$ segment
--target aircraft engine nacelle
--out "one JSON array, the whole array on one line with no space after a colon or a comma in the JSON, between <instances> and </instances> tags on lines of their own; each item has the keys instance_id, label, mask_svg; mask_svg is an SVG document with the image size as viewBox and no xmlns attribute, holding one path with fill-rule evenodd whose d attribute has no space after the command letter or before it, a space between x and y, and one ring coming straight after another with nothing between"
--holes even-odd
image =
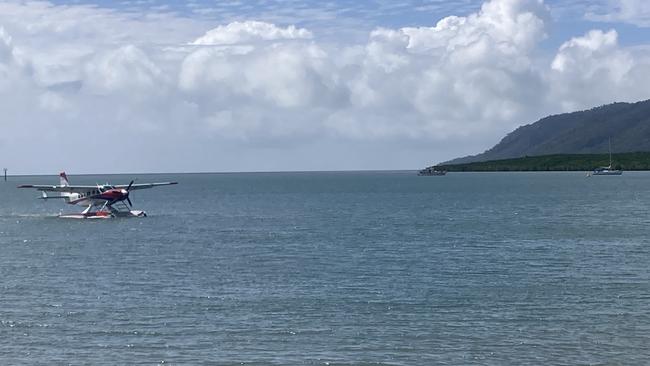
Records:
<instances>
[{"instance_id":1,"label":"aircraft engine nacelle","mask_svg":"<svg viewBox=\"0 0 650 366\"><path fill-rule=\"evenodd\" d=\"M69 193L67 196L67 200L65 201L69 202L74 201L80 198L81 195L78 193Z\"/></svg>"}]
</instances>

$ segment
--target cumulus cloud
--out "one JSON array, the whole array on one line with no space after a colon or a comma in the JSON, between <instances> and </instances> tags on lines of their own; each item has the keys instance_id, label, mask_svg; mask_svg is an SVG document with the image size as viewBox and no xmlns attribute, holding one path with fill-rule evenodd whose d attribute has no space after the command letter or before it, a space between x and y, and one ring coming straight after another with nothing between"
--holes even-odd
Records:
<instances>
[{"instance_id":1,"label":"cumulus cloud","mask_svg":"<svg viewBox=\"0 0 650 366\"><path fill-rule=\"evenodd\" d=\"M566 110L580 109L595 105L610 103L613 94L624 100L634 100L647 97L644 87L650 79L647 75L650 70L650 64L643 58L635 57L632 52L622 48L618 44L618 34L614 29L604 32L600 30L592 30L583 36L572 38L561 46L551 64L551 95Z\"/></svg>"},{"instance_id":2,"label":"cumulus cloud","mask_svg":"<svg viewBox=\"0 0 650 366\"><path fill-rule=\"evenodd\" d=\"M451 16L440 20L435 27L404 28L396 30L379 29L371 33L368 45L349 64L364 65L360 73L352 76L349 83L354 104L347 121L364 121L356 116L372 115L373 124L359 123L365 127L336 124L341 130L349 129L368 136L377 135L378 130L390 135L399 134L412 137L423 136L434 139L495 131L494 127L523 117L531 108L526 99L543 92L540 77L531 60L535 44L545 37L544 26L549 12L540 0L524 1L505 0L486 2L479 12L466 17ZM397 124L394 117L384 118L398 109L402 117ZM521 84L528 85L522 93Z\"/></svg>"},{"instance_id":3,"label":"cumulus cloud","mask_svg":"<svg viewBox=\"0 0 650 366\"><path fill-rule=\"evenodd\" d=\"M492 1L484 3L479 12L465 17L450 16L439 21L435 27L404 28L403 32L409 36L409 48L416 50L445 52L467 47L473 44L483 44L483 42L489 42L495 45L499 51L515 55L528 52L545 36L545 24L549 19L549 11L541 0L504 0L500 1Z\"/></svg>"},{"instance_id":4,"label":"cumulus cloud","mask_svg":"<svg viewBox=\"0 0 650 366\"><path fill-rule=\"evenodd\" d=\"M254 105L263 118L254 123L239 123L240 133L273 137L268 131L294 133L311 131L357 139L393 138L440 139L494 130L493 126L522 117L527 110L524 98L540 91L540 82L529 58L535 44L545 37L544 25L549 12L540 0L501 0L486 3L478 13L465 17L444 18L434 27L392 29L380 28L371 32L365 46L324 46L294 35L294 31L283 36L294 41L268 44L258 44L248 48L199 48L186 57L181 68L179 86L197 103L210 99L210 107L201 109L213 126L232 128L233 117L244 110L251 119L249 106ZM276 39L281 37L277 27L253 22L247 25L236 23L217 28L195 43L216 45L248 43L253 39ZM306 122L286 115L299 108L301 116L311 118ZM522 93L519 87L523 82L528 84L528 93Z\"/></svg>"},{"instance_id":5,"label":"cumulus cloud","mask_svg":"<svg viewBox=\"0 0 650 366\"><path fill-rule=\"evenodd\" d=\"M133 94L139 91L147 93L158 90L162 82L162 72L149 58L144 52L134 45L127 45L120 48L96 54L94 58L86 63L84 70L84 88L91 93L102 94L116 92Z\"/></svg>"},{"instance_id":6,"label":"cumulus cloud","mask_svg":"<svg viewBox=\"0 0 650 366\"><path fill-rule=\"evenodd\" d=\"M578 64L589 60L590 58L605 55L612 51L616 51L618 34L614 29L607 32L598 30L592 30L582 37L577 37L566 42L561 46L557 55L552 63L552 69L562 72Z\"/></svg>"},{"instance_id":7,"label":"cumulus cloud","mask_svg":"<svg viewBox=\"0 0 650 366\"><path fill-rule=\"evenodd\" d=\"M241 22L237 21L226 25L209 30L206 34L192 42L193 45L225 45L254 42L261 40L267 41L276 40L303 39L308 39L313 36L308 30L291 25L285 28L281 28L273 24L259 21L247 21Z\"/></svg>"},{"instance_id":8,"label":"cumulus cloud","mask_svg":"<svg viewBox=\"0 0 650 366\"><path fill-rule=\"evenodd\" d=\"M132 170L236 170L411 167L431 163L437 153L441 160L486 149L512 128L547 114L589 107L618 100L646 99L650 72L647 50L620 47L617 32L595 30L566 41L555 51L545 55L540 45L551 27L549 8L540 0L490 0L470 15L445 17L429 27L377 28L368 32L366 41L353 43L324 41L308 29L256 21L236 21L216 26L167 14L143 19L114 11L86 6L58 7L49 3L0 3L0 44L0 107L3 111L2 136L15 136L0 146L4 155L10 147L30 159L25 169L45 170L31 160L34 145L45 151L56 150L57 169L74 160L81 170L94 159L78 155L78 147L98 143L108 145L116 161L127 162ZM173 147L174 158L158 159ZM101 129L101 137L89 140L90 133ZM126 170L117 163L112 170ZM346 153L360 155L345 159ZM48 132L34 135L35 130Z\"/></svg>"},{"instance_id":9,"label":"cumulus cloud","mask_svg":"<svg viewBox=\"0 0 650 366\"><path fill-rule=\"evenodd\" d=\"M319 133L322 117L346 103L346 91L336 76L336 71L326 51L316 45L307 43L299 44L290 43L268 45L242 53L235 49L201 48L188 55L181 66L179 86L185 98L200 106L200 120L210 127L210 133L223 134L245 140L274 138L292 136L299 141L301 136Z\"/></svg>"}]
</instances>

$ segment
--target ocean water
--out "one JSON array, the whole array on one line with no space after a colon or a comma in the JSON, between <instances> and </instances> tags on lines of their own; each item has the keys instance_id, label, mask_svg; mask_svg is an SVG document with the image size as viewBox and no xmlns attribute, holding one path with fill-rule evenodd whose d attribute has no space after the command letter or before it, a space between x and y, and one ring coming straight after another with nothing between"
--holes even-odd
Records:
<instances>
[{"instance_id":1,"label":"ocean water","mask_svg":"<svg viewBox=\"0 0 650 366\"><path fill-rule=\"evenodd\" d=\"M57 201L37 201L38 191L15 189L22 183L57 184L57 176L11 177L8 183L0 181L0 364L199 365L648 365L650 356L650 172L627 172L621 177L585 177L583 173L451 173L443 177L417 177L414 172L186 174L176 175L72 176L72 184L117 183L177 180L180 185L132 192L134 206L148 211L148 218L87 221L56 218L59 211L74 212L80 209Z\"/></svg>"}]
</instances>

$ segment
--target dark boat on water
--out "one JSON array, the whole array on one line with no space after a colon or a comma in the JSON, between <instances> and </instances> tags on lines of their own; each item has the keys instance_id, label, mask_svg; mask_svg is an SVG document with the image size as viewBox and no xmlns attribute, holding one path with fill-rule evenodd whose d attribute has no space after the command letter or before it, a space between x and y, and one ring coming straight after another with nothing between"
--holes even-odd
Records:
<instances>
[{"instance_id":1,"label":"dark boat on water","mask_svg":"<svg viewBox=\"0 0 650 366\"><path fill-rule=\"evenodd\" d=\"M438 170L434 168L436 167L430 167L423 169L418 172L418 176L444 176L447 172L444 170Z\"/></svg>"}]
</instances>

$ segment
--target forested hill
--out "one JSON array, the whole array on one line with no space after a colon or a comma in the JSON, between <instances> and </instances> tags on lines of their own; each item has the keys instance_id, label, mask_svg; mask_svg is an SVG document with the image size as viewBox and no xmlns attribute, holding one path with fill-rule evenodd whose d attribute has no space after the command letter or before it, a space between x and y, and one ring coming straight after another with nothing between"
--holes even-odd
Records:
<instances>
[{"instance_id":1,"label":"forested hill","mask_svg":"<svg viewBox=\"0 0 650 366\"><path fill-rule=\"evenodd\" d=\"M559 154L599 154L608 152L608 140L611 139L612 152L616 153L650 151L650 100L634 103L615 103L583 111L555 115L546 117L532 124L520 127L503 138L497 145L481 154L456 159L443 163L444 165L517 158L527 156L537 156Z\"/></svg>"}]
</instances>

